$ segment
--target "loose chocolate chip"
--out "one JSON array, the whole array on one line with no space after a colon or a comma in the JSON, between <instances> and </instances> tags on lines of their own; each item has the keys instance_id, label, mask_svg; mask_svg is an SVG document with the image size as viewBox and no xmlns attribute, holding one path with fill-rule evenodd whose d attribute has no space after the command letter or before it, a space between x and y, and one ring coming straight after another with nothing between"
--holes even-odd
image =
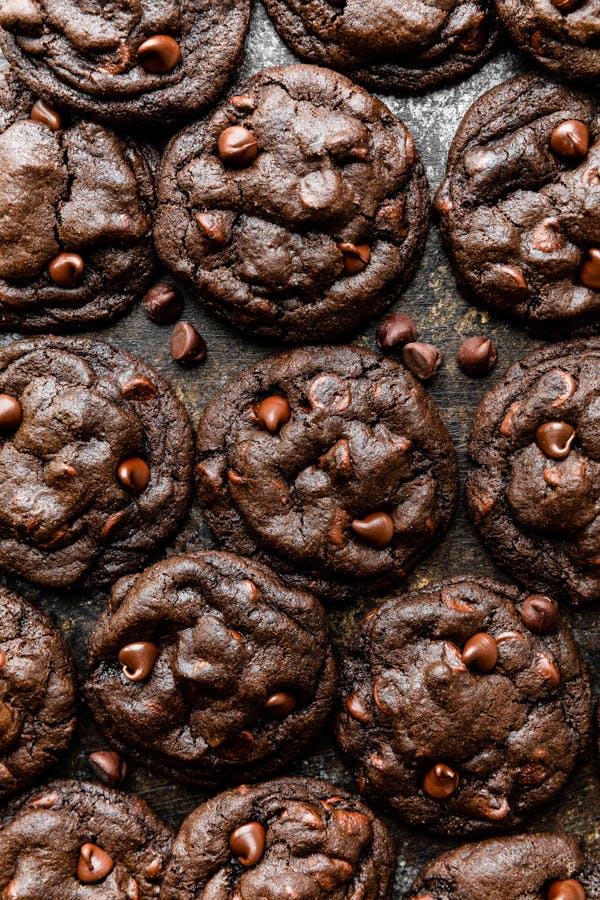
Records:
<instances>
[{"instance_id":1,"label":"loose chocolate chip","mask_svg":"<svg viewBox=\"0 0 600 900\"><path fill-rule=\"evenodd\" d=\"M428 381L434 376L441 364L443 358L441 352L433 345L427 343L417 342L412 342L405 345L402 351L402 360L404 364L414 376L423 381Z\"/></svg>"},{"instance_id":2,"label":"loose chocolate chip","mask_svg":"<svg viewBox=\"0 0 600 900\"><path fill-rule=\"evenodd\" d=\"M204 234L211 242L220 247L225 246L227 241L223 228L218 216L214 213L206 212L199 212L195 214L196 221Z\"/></svg>"},{"instance_id":3,"label":"loose chocolate chip","mask_svg":"<svg viewBox=\"0 0 600 900\"><path fill-rule=\"evenodd\" d=\"M549 597L544 595L536 594L526 598L521 607L521 617L524 624L532 631L537 634L544 635L555 633L558 629L560 622L560 614L558 606L555 601Z\"/></svg>"},{"instance_id":4,"label":"loose chocolate chip","mask_svg":"<svg viewBox=\"0 0 600 900\"><path fill-rule=\"evenodd\" d=\"M135 682L141 681L148 677L152 670L158 653L158 648L152 642L135 642L125 646L120 650L118 658L123 670L123 673L128 680Z\"/></svg>"},{"instance_id":5,"label":"loose chocolate chip","mask_svg":"<svg viewBox=\"0 0 600 900\"><path fill-rule=\"evenodd\" d=\"M394 524L390 516L384 512L375 512L362 519L354 519L350 525L355 532L364 542L377 549L382 549L390 545L394 535Z\"/></svg>"},{"instance_id":6,"label":"loose chocolate chip","mask_svg":"<svg viewBox=\"0 0 600 900\"><path fill-rule=\"evenodd\" d=\"M235 167L243 168L251 165L258 155L258 145L253 133L242 126L231 126L221 133L218 140L218 151L221 159L229 165Z\"/></svg>"},{"instance_id":7,"label":"loose chocolate chip","mask_svg":"<svg viewBox=\"0 0 600 900\"><path fill-rule=\"evenodd\" d=\"M416 335L416 326L414 320L409 316L403 313L391 313L383 318L377 327L376 337L378 345L383 349L392 349L397 347L401 347L410 342L414 342Z\"/></svg>"},{"instance_id":8,"label":"loose chocolate chip","mask_svg":"<svg viewBox=\"0 0 600 900\"><path fill-rule=\"evenodd\" d=\"M352 243L339 243L337 248L342 252L343 260L343 266L345 274L352 276L357 274L363 271L369 263L371 258L371 250L369 245L364 244L360 245L356 245Z\"/></svg>"},{"instance_id":9,"label":"loose chocolate chip","mask_svg":"<svg viewBox=\"0 0 600 900\"><path fill-rule=\"evenodd\" d=\"M194 326L190 322L182 321L177 324L173 330L170 342L170 351L173 359L183 365L192 365L201 363L206 357L207 350L205 341Z\"/></svg>"},{"instance_id":10,"label":"loose chocolate chip","mask_svg":"<svg viewBox=\"0 0 600 900\"><path fill-rule=\"evenodd\" d=\"M587 896L586 892L581 883L575 879L567 879L565 880L555 881L551 882L547 889L546 896L547 900L586 900Z\"/></svg>"},{"instance_id":11,"label":"loose chocolate chip","mask_svg":"<svg viewBox=\"0 0 600 900\"><path fill-rule=\"evenodd\" d=\"M589 144L589 130L583 122L572 119L563 122L552 131L550 142L551 149L558 155L568 158L579 159L584 158L588 152Z\"/></svg>"},{"instance_id":12,"label":"loose chocolate chip","mask_svg":"<svg viewBox=\"0 0 600 900\"><path fill-rule=\"evenodd\" d=\"M19 426L22 420L22 407L18 400L10 395L6 394L0 394L0 431L9 432L14 432Z\"/></svg>"},{"instance_id":13,"label":"loose chocolate chip","mask_svg":"<svg viewBox=\"0 0 600 900\"><path fill-rule=\"evenodd\" d=\"M476 336L467 339L462 343L457 355L457 360L460 367L465 374L478 377L488 375L497 363L497 351L495 346L490 339L484 336Z\"/></svg>"},{"instance_id":14,"label":"loose chocolate chip","mask_svg":"<svg viewBox=\"0 0 600 900\"><path fill-rule=\"evenodd\" d=\"M258 420L269 432L274 433L278 431L282 425L288 422L291 416L291 411L289 403L286 398L278 395L274 395L264 399L256 409L256 413Z\"/></svg>"},{"instance_id":15,"label":"loose chocolate chip","mask_svg":"<svg viewBox=\"0 0 600 900\"><path fill-rule=\"evenodd\" d=\"M39 99L34 104L29 115L31 119L47 126L54 131L60 130L62 125L62 120L60 114L55 111L52 107L43 100Z\"/></svg>"},{"instance_id":16,"label":"loose chocolate chip","mask_svg":"<svg viewBox=\"0 0 600 900\"><path fill-rule=\"evenodd\" d=\"M147 486L150 480L150 470L148 465L144 460L139 457L132 457L122 462L118 468L117 473L120 482L130 491L135 494L139 494L143 492Z\"/></svg>"},{"instance_id":17,"label":"loose chocolate chip","mask_svg":"<svg viewBox=\"0 0 600 900\"><path fill-rule=\"evenodd\" d=\"M127 764L119 752L112 751L97 751L90 754L89 759L89 763L100 780L113 787L117 787L121 785L125 778L127 773Z\"/></svg>"},{"instance_id":18,"label":"loose chocolate chip","mask_svg":"<svg viewBox=\"0 0 600 900\"><path fill-rule=\"evenodd\" d=\"M80 881L84 883L95 883L100 881L110 874L114 866L112 858L103 850L99 847L91 843L86 843L81 848L77 868L77 876Z\"/></svg>"},{"instance_id":19,"label":"loose chocolate chip","mask_svg":"<svg viewBox=\"0 0 600 900\"><path fill-rule=\"evenodd\" d=\"M172 324L179 318L182 313L184 306L184 302L180 294L172 285L165 283L159 283L151 288L146 294L143 301L144 310L147 316L154 322L158 324Z\"/></svg>"},{"instance_id":20,"label":"loose chocolate chip","mask_svg":"<svg viewBox=\"0 0 600 900\"><path fill-rule=\"evenodd\" d=\"M464 663L468 668L476 670L481 673L489 673L495 666L498 659L498 645L494 638L486 632L481 632L474 635L468 640L464 646L462 654L462 659Z\"/></svg>"},{"instance_id":21,"label":"loose chocolate chip","mask_svg":"<svg viewBox=\"0 0 600 900\"><path fill-rule=\"evenodd\" d=\"M457 772L450 767L444 764L436 764L429 769L426 773L423 780L423 788L426 794L434 799L447 799L455 793L459 784L459 777Z\"/></svg>"},{"instance_id":22,"label":"loose chocolate chip","mask_svg":"<svg viewBox=\"0 0 600 900\"><path fill-rule=\"evenodd\" d=\"M267 698L264 704L264 710L269 717L275 719L283 719L287 717L293 712L296 707L296 700L291 694L284 692L277 692Z\"/></svg>"},{"instance_id":23,"label":"loose chocolate chip","mask_svg":"<svg viewBox=\"0 0 600 900\"><path fill-rule=\"evenodd\" d=\"M263 825L255 821L246 823L233 831L229 839L229 844L231 852L243 866L248 867L255 866L261 859L264 852L266 836L266 831Z\"/></svg>"},{"instance_id":24,"label":"loose chocolate chip","mask_svg":"<svg viewBox=\"0 0 600 900\"><path fill-rule=\"evenodd\" d=\"M122 394L126 399L134 401L147 401L154 398L157 392L157 388L149 379L142 376L135 376L125 383L122 388Z\"/></svg>"},{"instance_id":25,"label":"loose chocolate chip","mask_svg":"<svg viewBox=\"0 0 600 900\"><path fill-rule=\"evenodd\" d=\"M592 248L588 250L587 256L580 270L579 275L581 282L587 287L593 290L600 290L600 248Z\"/></svg>"},{"instance_id":26,"label":"loose chocolate chip","mask_svg":"<svg viewBox=\"0 0 600 900\"><path fill-rule=\"evenodd\" d=\"M546 422L537 428L536 435L536 442L539 448L544 454L550 458L558 460L566 458L569 454L576 435L575 429L567 423L559 421Z\"/></svg>"},{"instance_id":27,"label":"loose chocolate chip","mask_svg":"<svg viewBox=\"0 0 600 900\"><path fill-rule=\"evenodd\" d=\"M53 259L49 265L48 269L48 273L53 282L60 287L67 289L71 289L75 287L79 280L84 270L84 260L77 253L63 252Z\"/></svg>"},{"instance_id":28,"label":"loose chocolate chip","mask_svg":"<svg viewBox=\"0 0 600 900\"><path fill-rule=\"evenodd\" d=\"M154 35L140 45L137 52L138 59L145 70L153 74L165 74L171 72L177 65L181 56L180 46L175 39L167 35Z\"/></svg>"}]
</instances>

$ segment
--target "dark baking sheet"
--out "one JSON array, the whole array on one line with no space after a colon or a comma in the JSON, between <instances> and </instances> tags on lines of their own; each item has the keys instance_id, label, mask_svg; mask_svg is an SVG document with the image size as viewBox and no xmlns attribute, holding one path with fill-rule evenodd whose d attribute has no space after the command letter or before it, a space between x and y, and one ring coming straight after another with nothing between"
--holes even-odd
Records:
<instances>
[{"instance_id":1,"label":"dark baking sheet","mask_svg":"<svg viewBox=\"0 0 600 900\"><path fill-rule=\"evenodd\" d=\"M473 308L458 294L436 228L432 224L423 261L416 276L398 307L410 313L418 323L420 338L436 343L444 352L444 363L430 390L458 447L464 481L465 450L472 414L484 390L493 385L507 366L540 343L492 314ZM279 349L279 344L252 342L208 316L188 294L184 316L198 326L208 345L208 360L202 367L186 370L171 361L168 349L170 329L152 325L139 307L113 327L89 334L127 349L154 365L173 385L196 423L203 407L225 381L242 368ZM484 68L459 85L415 98L382 98L410 126L434 191L442 178L449 144L462 116L474 99L492 86L522 70L524 63L504 47ZM580 835L588 849L600 855L599 776L590 752L558 801L546 812L531 818L528 830L563 829ZM432 555L419 565L405 586L419 587L452 574L469 573L507 578L494 567L465 514L463 493L452 527ZM91 593L77 588L61 594L39 590L11 578L4 581L57 618L75 654L80 679L84 678L86 638L106 602L107 593ZM139 765L131 764L125 789L140 793L175 827L207 794L169 781ZM399 856L395 898L406 892L420 867L437 853L462 841L443 840L416 830L392 826L398 840ZM292 55L279 40L262 7L256 3L241 78L267 66L294 61ZM490 377L481 381L466 379L455 363L456 351L464 337L485 332L497 343L499 364ZM73 746L55 775L94 778L87 760L90 752L107 746L81 701L78 730ZM600 690L600 616L598 607L566 612L595 678L596 690ZM351 777L337 757L330 740L325 736L313 753L291 772L330 779L334 784L354 789ZM185 526L165 552L169 553L214 545L198 508L194 507ZM355 609L331 611L331 626L337 645L342 647L359 616L375 605L373 596L364 597ZM373 324L354 339L358 344L376 349ZM7 335L0 338L2 345L18 335Z\"/></svg>"}]
</instances>

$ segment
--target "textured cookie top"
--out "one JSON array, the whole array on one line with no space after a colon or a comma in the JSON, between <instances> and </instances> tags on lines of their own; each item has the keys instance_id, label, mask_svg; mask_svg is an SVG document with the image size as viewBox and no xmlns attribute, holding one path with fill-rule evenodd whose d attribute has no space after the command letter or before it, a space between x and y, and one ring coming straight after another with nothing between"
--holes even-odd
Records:
<instances>
[{"instance_id":1,"label":"textured cookie top","mask_svg":"<svg viewBox=\"0 0 600 900\"><path fill-rule=\"evenodd\" d=\"M0 890L5 898L43 898L49 900L150 900L159 896L160 883L172 844L172 833L142 799L85 782L55 781L23 797L5 811L0 837Z\"/></svg>"},{"instance_id":2,"label":"textured cookie top","mask_svg":"<svg viewBox=\"0 0 600 900\"><path fill-rule=\"evenodd\" d=\"M0 590L0 799L30 783L59 758L60 754L68 745L75 726L75 693L74 676L69 651L58 630L46 616L17 596L4 590Z\"/></svg>"},{"instance_id":3,"label":"textured cookie top","mask_svg":"<svg viewBox=\"0 0 600 900\"><path fill-rule=\"evenodd\" d=\"M209 523L227 549L264 557L284 572L284 576L330 597L342 597L366 583L386 583L400 578L448 524L456 498L456 459L453 444L430 397L401 366L355 347L322 347L297 350L261 361L229 382L206 409L198 429L197 488L205 503ZM305 574L295 576L296 567Z\"/></svg>"},{"instance_id":4,"label":"textured cookie top","mask_svg":"<svg viewBox=\"0 0 600 900\"><path fill-rule=\"evenodd\" d=\"M600 869L597 864L585 861L577 840L570 836L558 833L536 833L469 844L441 855L428 864L420 874L410 893L410 900L487 900L587 900L593 900L600 895Z\"/></svg>"},{"instance_id":5,"label":"textured cookie top","mask_svg":"<svg viewBox=\"0 0 600 900\"><path fill-rule=\"evenodd\" d=\"M114 587L110 611L100 620L90 640L90 678L87 685L87 698L101 726L127 753L133 750L150 761L173 770L177 777L212 784L226 777L265 775L300 753L325 723L335 692L335 669L323 610L311 595L289 590L266 569L226 553L208 552L171 558L152 567L136 578L125 579Z\"/></svg>"},{"instance_id":6,"label":"textured cookie top","mask_svg":"<svg viewBox=\"0 0 600 900\"><path fill-rule=\"evenodd\" d=\"M202 300L238 326L289 341L323 340L356 329L392 299L411 274L423 243L428 216L428 191L423 168L407 129L385 106L339 74L310 66L295 65L269 69L259 74L208 119L193 125L176 136L167 149L161 168L156 243L164 263L199 289Z\"/></svg>"},{"instance_id":7,"label":"textured cookie top","mask_svg":"<svg viewBox=\"0 0 600 900\"><path fill-rule=\"evenodd\" d=\"M363 804L332 785L311 779L283 779L252 787L244 786L217 796L188 816L177 836L161 893L161 900L194 900L198 897L219 899L276 900L283 897L314 898L329 897L333 900L348 900L361 896L382 900L391 896L395 856L392 839L382 822Z\"/></svg>"},{"instance_id":8,"label":"textured cookie top","mask_svg":"<svg viewBox=\"0 0 600 900\"><path fill-rule=\"evenodd\" d=\"M597 328L600 311L600 117L596 100L530 74L498 85L475 102L464 118L451 147L446 176L435 198L459 283L476 300L530 322L546 325Z\"/></svg>"},{"instance_id":9,"label":"textured cookie top","mask_svg":"<svg viewBox=\"0 0 600 900\"><path fill-rule=\"evenodd\" d=\"M501 382L485 396L474 418L469 450L471 463L467 483L467 497L471 514L494 556L525 584L534 589L544 588L575 603L600 599L600 559L598 548L600 529L600 410L598 399L598 368L600 360L600 338L553 345L531 354L510 368Z\"/></svg>"},{"instance_id":10,"label":"textured cookie top","mask_svg":"<svg viewBox=\"0 0 600 900\"><path fill-rule=\"evenodd\" d=\"M139 566L159 541L170 535L185 513L190 492L191 466L191 431L186 411L161 376L142 361L101 342L71 338L36 338L11 344L0 350L0 568L46 586L66 586L86 576L95 581L112 579Z\"/></svg>"},{"instance_id":11,"label":"textured cookie top","mask_svg":"<svg viewBox=\"0 0 600 900\"><path fill-rule=\"evenodd\" d=\"M3 0L0 9L0 26L5 29L3 40L5 54L31 89L52 100L108 121L137 122L172 121L198 110L214 100L222 90L237 62L247 30L250 0L194 0L159 2L155 0L86 0Z\"/></svg>"},{"instance_id":12,"label":"textured cookie top","mask_svg":"<svg viewBox=\"0 0 600 900\"><path fill-rule=\"evenodd\" d=\"M458 578L437 587L391 599L365 620L353 651L343 663L337 731L340 748L350 757L362 788L372 796L383 799L403 819L446 834L482 833L519 826L528 812L550 799L564 784L590 734L591 700L589 679L569 629L561 624L557 606L548 598L526 599L516 589L485 580Z\"/></svg>"}]
</instances>

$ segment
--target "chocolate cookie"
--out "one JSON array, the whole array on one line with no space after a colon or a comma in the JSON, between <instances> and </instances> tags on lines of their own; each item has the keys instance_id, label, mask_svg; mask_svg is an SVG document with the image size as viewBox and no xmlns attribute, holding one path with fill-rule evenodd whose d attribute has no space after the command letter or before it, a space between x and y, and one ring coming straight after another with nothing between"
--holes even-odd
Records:
<instances>
[{"instance_id":1,"label":"chocolate cookie","mask_svg":"<svg viewBox=\"0 0 600 900\"><path fill-rule=\"evenodd\" d=\"M548 597L522 595L517 589L485 579L461 577L427 589L388 600L366 618L342 669L337 734L338 745L351 761L361 790L384 802L406 822L446 834L491 833L524 825L530 812L546 803L562 788L591 736L591 689L588 675L568 627L561 623L557 605Z\"/></svg>"},{"instance_id":2,"label":"chocolate cookie","mask_svg":"<svg viewBox=\"0 0 600 900\"><path fill-rule=\"evenodd\" d=\"M0 349L0 569L47 587L66 587L85 577L88 583L110 581L139 567L160 542L171 534L185 515L191 491L192 437L188 415L170 387L153 368L123 351L89 339L39 337L12 343Z\"/></svg>"},{"instance_id":3,"label":"chocolate cookie","mask_svg":"<svg viewBox=\"0 0 600 900\"><path fill-rule=\"evenodd\" d=\"M264 567L226 553L206 552L168 559L153 566L140 575L122 579L113 589L110 607L93 631L89 646L90 675L86 688L87 700L100 727L120 750L168 771L174 778L211 785L228 778L263 778L301 755L325 724L333 702L336 680L324 611L311 595L289 590Z\"/></svg>"},{"instance_id":4,"label":"chocolate cookie","mask_svg":"<svg viewBox=\"0 0 600 900\"><path fill-rule=\"evenodd\" d=\"M600 117L597 99L552 83L536 75L524 75L501 84L479 98L467 112L452 143L445 178L434 199L459 285L472 300L560 336L567 329L598 330L600 321Z\"/></svg>"},{"instance_id":5,"label":"chocolate cookie","mask_svg":"<svg viewBox=\"0 0 600 900\"><path fill-rule=\"evenodd\" d=\"M159 896L161 878L171 849L172 832L140 797L124 794L92 783L72 781L54 781L20 799L5 811L0 836L0 893L7 900L32 898L47 900L150 900Z\"/></svg>"},{"instance_id":6,"label":"chocolate cookie","mask_svg":"<svg viewBox=\"0 0 600 900\"><path fill-rule=\"evenodd\" d=\"M307 65L271 68L259 74L208 119L191 125L172 140L163 159L159 184L159 207L155 233L157 251L167 266L198 290L203 303L234 325L260 335L287 341L327 340L354 331L398 297L414 271L423 248L429 213L429 196L425 173L407 128L381 103L337 73Z\"/></svg>"},{"instance_id":7,"label":"chocolate cookie","mask_svg":"<svg viewBox=\"0 0 600 900\"><path fill-rule=\"evenodd\" d=\"M600 388L600 337L546 346L513 365L494 389L485 395L475 415L470 440L470 469L467 480L467 497L470 513L493 557L531 590L547 590L558 599L568 599L576 604L600 599L600 556L597 548L600 534L600 406L597 399Z\"/></svg>"},{"instance_id":8,"label":"chocolate cookie","mask_svg":"<svg viewBox=\"0 0 600 900\"><path fill-rule=\"evenodd\" d=\"M425 3L420 0L380 0L375 4L367 4L358 0L265 0L267 8L280 35L300 58L344 71L355 80L381 92L417 92L428 88L439 87L463 78L479 66L490 54L499 35L493 0L435 0Z\"/></svg>"},{"instance_id":9,"label":"chocolate cookie","mask_svg":"<svg viewBox=\"0 0 600 900\"><path fill-rule=\"evenodd\" d=\"M306 588L326 599L346 600L361 591L390 584L400 579L448 525L457 497L456 451L432 400L407 371L393 362L356 347L337 346L299 349L263 360L230 381L206 408L198 429L196 484L209 524L227 549L270 562L290 584Z\"/></svg>"},{"instance_id":10,"label":"chocolate cookie","mask_svg":"<svg viewBox=\"0 0 600 900\"><path fill-rule=\"evenodd\" d=\"M535 833L468 844L440 855L423 869L412 888L409 900L517 900L593 900L600 897L600 867L596 861L585 859L578 842L574 837L559 833Z\"/></svg>"},{"instance_id":11,"label":"chocolate cookie","mask_svg":"<svg viewBox=\"0 0 600 900\"><path fill-rule=\"evenodd\" d=\"M220 794L190 814L184 822L176 838L160 896L162 900L193 900L198 897L262 899L330 897L334 900L348 900L360 897L382 900L391 897L395 859L393 841L384 824L362 803L336 787L321 781L304 778L278 780L251 787L245 786Z\"/></svg>"},{"instance_id":12,"label":"chocolate cookie","mask_svg":"<svg viewBox=\"0 0 600 900\"><path fill-rule=\"evenodd\" d=\"M46 769L54 764L69 744L75 725L75 690L73 669L69 651L60 633L51 620L20 597L0 587L0 800L36 780Z\"/></svg>"},{"instance_id":13,"label":"chocolate cookie","mask_svg":"<svg viewBox=\"0 0 600 900\"><path fill-rule=\"evenodd\" d=\"M556 77L600 88L600 8L598 0L495 0L499 16L510 35L519 47Z\"/></svg>"},{"instance_id":14,"label":"chocolate cookie","mask_svg":"<svg viewBox=\"0 0 600 900\"><path fill-rule=\"evenodd\" d=\"M16 76L2 52L0 46L0 132L4 131L17 117L28 116L35 99Z\"/></svg>"},{"instance_id":15,"label":"chocolate cookie","mask_svg":"<svg viewBox=\"0 0 600 900\"><path fill-rule=\"evenodd\" d=\"M203 0L157 3L146 0L120 0L79 2L75 0L4 0L0 5L0 22L4 52L24 82L34 91L50 101L109 123L166 124L190 115L212 103L224 88L235 69L242 51L249 22L250 0L220 0L219 4Z\"/></svg>"}]
</instances>

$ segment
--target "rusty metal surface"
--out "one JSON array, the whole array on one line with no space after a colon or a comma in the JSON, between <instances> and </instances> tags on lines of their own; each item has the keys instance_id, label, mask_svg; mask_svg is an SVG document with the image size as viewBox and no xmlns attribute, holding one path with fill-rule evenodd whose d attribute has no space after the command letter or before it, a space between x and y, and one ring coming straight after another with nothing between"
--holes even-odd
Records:
<instances>
[{"instance_id":1,"label":"rusty metal surface","mask_svg":"<svg viewBox=\"0 0 600 900\"><path fill-rule=\"evenodd\" d=\"M472 307L458 294L435 225L431 226L425 256L416 276L398 307L410 313L418 322L420 339L433 341L443 350L445 361L430 390L458 447L464 481L466 443L472 414L484 390L494 384L508 365L540 344L496 316ZM170 360L168 348L169 330L150 323L139 307L113 327L90 335L126 348L155 366L173 385L196 423L203 407L225 381L242 368L281 348L277 344L253 342L208 316L189 294L184 315L198 326L208 345L208 362L199 368L185 370ZM505 47L483 69L459 85L417 98L382 98L410 127L424 161L433 191L441 180L449 144L460 119L473 100L487 89L521 70L522 63ZM566 829L582 837L588 849L600 855L600 782L590 752L559 799L546 812L532 817L527 829ZM466 517L462 488L459 508L448 534L408 579L406 587L422 586L452 574L469 573L508 578L496 569ZM13 578L4 581L57 618L75 654L80 680L85 675L85 646L88 634L106 601L106 593L91 594L75 589L61 594L38 590ZM132 765L124 788L142 794L165 819L175 826L207 795L177 784L138 765ZM394 825L399 852L395 899L408 889L419 868L438 852L461 843ZM277 36L261 5L255 7L242 72L242 78L269 65L294 60ZM480 382L465 378L455 363L456 352L463 337L484 332L498 344L499 364L490 377ZM80 700L79 724L75 741L62 766L53 775L94 778L87 761L89 752L107 746ZM565 612L577 635L581 650L595 677L596 692L600 691L600 614L599 607ZM291 772L327 778L338 785L354 789L351 777L335 753L327 735L307 758ZM193 507L189 520L165 552L170 553L214 545L197 506ZM364 597L355 609L330 611L331 626L337 645L342 646L358 617L375 604L376 597ZM375 348L373 324L354 339L360 345ZM1 336L2 345L17 336Z\"/></svg>"}]
</instances>

